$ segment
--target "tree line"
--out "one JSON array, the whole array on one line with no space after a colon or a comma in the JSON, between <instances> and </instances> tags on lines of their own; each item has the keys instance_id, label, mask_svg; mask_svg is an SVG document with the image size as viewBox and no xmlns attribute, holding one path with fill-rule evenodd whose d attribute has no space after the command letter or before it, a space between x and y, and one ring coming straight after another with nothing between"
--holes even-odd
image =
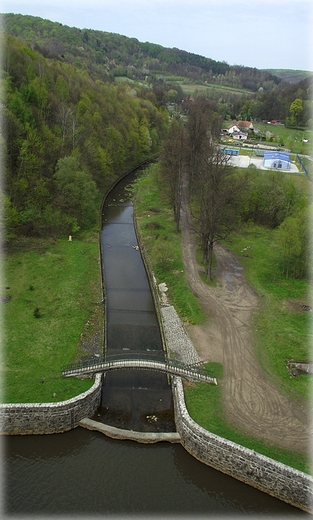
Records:
<instances>
[{"instance_id":1,"label":"tree line","mask_svg":"<svg viewBox=\"0 0 313 520\"><path fill-rule=\"evenodd\" d=\"M55 236L74 233L81 229L89 228L97 222L99 205L105 191L118 176L158 150L169 121L167 112L158 106L154 97L126 85L115 85L91 78L88 74L73 65L48 58L15 37L9 36L4 38L2 67L2 87L6 93L3 107L2 128L4 168L2 202L5 209L3 227L6 241L18 235Z\"/></svg>"},{"instance_id":2,"label":"tree line","mask_svg":"<svg viewBox=\"0 0 313 520\"><path fill-rule=\"evenodd\" d=\"M244 224L251 222L277 231L277 246L281 254L279 259L281 271L286 277L304 278L309 276L310 241L309 236L309 214L310 210L306 196L296 183L281 172L261 171L251 168L243 170L230 166L229 159L217 144L217 139L221 125L221 119L216 110L216 105L203 97L199 97L190 106L186 125L181 119L173 119L161 153L161 178L168 201L172 208L176 231L180 229L181 208L185 201L191 216L191 224L198 237L208 280L212 279L213 248L217 241L226 240Z\"/></svg>"}]
</instances>

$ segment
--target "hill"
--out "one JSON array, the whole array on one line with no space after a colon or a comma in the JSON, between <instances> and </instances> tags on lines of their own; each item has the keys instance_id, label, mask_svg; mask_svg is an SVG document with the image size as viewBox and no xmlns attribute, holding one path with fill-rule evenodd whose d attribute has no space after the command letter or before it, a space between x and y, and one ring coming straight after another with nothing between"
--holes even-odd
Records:
<instances>
[{"instance_id":1,"label":"hill","mask_svg":"<svg viewBox=\"0 0 313 520\"><path fill-rule=\"evenodd\" d=\"M125 171L160 150L170 119L170 103L178 112L186 112L187 103L181 103L186 96L203 95L208 97L216 114L222 119L271 120L290 121L290 106L296 98L300 100L296 123L303 127L309 123L312 111L311 93L312 89L311 78L306 78L296 84L289 84L266 71L230 65L174 48L170 49L149 42L141 43L137 39L100 31L72 28L33 16L7 14L0 17L1 28L4 34L1 85L5 93L2 127L5 165L5 193L1 199L6 212L4 225L7 241L16 235L55 236L74 233L93 226L97 220L99 204L107 187Z\"/></svg>"},{"instance_id":2,"label":"hill","mask_svg":"<svg viewBox=\"0 0 313 520\"><path fill-rule=\"evenodd\" d=\"M270 90L282 81L266 70L240 66L231 66L224 61L220 62L206 57L175 48L166 48L160 45L147 42L141 42L136 39L112 33L88 29L80 29L32 16L15 14L5 14L2 18L2 29L13 36L22 38L34 49L39 51L46 57L53 58L70 63L88 72L93 77L97 76L107 80L122 76L138 80L155 80L161 75L182 77L194 81L231 87L247 89L255 92L261 87L266 90Z\"/></svg>"},{"instance_id":3,"label":"hill","mask_svg":"<svg viewBox=\"0 0 313 520\"><path fill-rule=\"evenodd\" d=\"M293 84L297 83L303 80L303 79L310 78L312 79L313 75L313 72L309 71L298 70L284 69L268 69L268 73L269 72L275 76L288 83Z\"/></svg>"}]
</instances>

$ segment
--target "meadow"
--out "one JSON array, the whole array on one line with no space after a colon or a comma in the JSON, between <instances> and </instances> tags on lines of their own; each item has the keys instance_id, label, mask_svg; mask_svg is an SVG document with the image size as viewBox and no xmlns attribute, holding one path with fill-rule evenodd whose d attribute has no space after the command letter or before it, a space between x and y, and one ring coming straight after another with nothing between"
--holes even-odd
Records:
<instances>
[{"instance_id":1,"label":"meadow","mask_svg":"<svg viewBox=\"0 0 313 520\"><path fill-rule=\"evenodd\" d=\"M70 398L90 388L93 381L86 379L62 378L61 373L63 366L75 360L81 355L80 344L82 333L91 335L94 329L100 329L99 307L101 282L98 261L98 237L88 236L84 239L64 240L37 240L17 241L15 249L5 254L1 295L9 301L2 303L3 340L2 357L2 401L7 403L30 402L55 402Z\"/></svg>"},{"instance_id":2,"label":"meadow","mask_svg":"<svg viewBox=\"0 0 313 520\"><path fill-rule=\"evenodd\" d=\"M254 128L260 130L264 134L269 131L274 136L269 141L270 144L275 144L284 148L291 150L292 153L299 154L310 155L312 152L313 130L309 129L299 129L289 128L282 124L270 124L259 122L253 122ZM307 139L309 142L303 142L303 139Z\"/></svg>"}]
</instances>

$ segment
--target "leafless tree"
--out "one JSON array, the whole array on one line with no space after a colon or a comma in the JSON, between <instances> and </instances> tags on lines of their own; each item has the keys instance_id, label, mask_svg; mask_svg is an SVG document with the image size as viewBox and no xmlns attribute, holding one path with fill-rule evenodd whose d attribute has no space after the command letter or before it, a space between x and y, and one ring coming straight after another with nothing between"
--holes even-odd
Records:
<instances>
[{"instance_id":1,"label":"leafless tree","mask_svg":"<svg viewBox=\"0 0 313 520\"><path fill-rule=\"evenodd\" d=\"M174 213L174 219L176 227L176 231L178 232L180 227L181 191L182 176L185 165L185 157L186 135L183 122L179 119L174 119L171 124L168 137L164 144L161 157L161 177L164 182L164 186L168 194L169 201Z\"/></svg>"},{"instance_id":2,"label":"leafless tree","mask_svg":"<svg viewBox=\"0 0 313 520\"><path fill-rule=\"evenodd\" d=\"M213 249L215 243L221 239L225 239L239 226L239 218L238 203L243 189L246 183L245 177L237 175L235 169L229 165L228 157L211 141L207 141L207 147L198 163L198 166L193 178L194 185L192 193L193 193L190 206L194 228L200 239L203 261L209 282L212 277L212 271Z\"/></svg>"},{"instance_id":3,"label":"leafless tree","mask_svg":"<svg viewBox=\"0 0 313 520\"><path fill-rule=\"evenodd\" d=\"M189 190L192 194L193 184L193 177L198 168L203 156L206 152L208 144L214 137L220 133L221 123L220 118L215 110L215 104L211 102L205 97L200 97L190 104L188 115L187 131L188 133L188 152L189 158L188 162L189 182Z\"/></svg>"}]
</instances>

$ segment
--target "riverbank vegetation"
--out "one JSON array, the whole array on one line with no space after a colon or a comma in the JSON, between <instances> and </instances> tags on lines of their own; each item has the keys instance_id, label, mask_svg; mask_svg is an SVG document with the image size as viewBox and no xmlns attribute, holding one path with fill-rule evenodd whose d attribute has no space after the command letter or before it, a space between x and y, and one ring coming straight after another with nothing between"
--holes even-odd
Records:
<instances>
[{"instance_id":1,"label":"riverbank vegetation","mask_svg":"<svg viewBox=\"0 0 313 520\"><path fill-rule=\"evenodd\" d=\"M162 188L158 165L153 165L146 169L144 174L140 176L135 186L135 214L145 249L147 250L151 267L159 283L164 281L168 288L168 296L182 319L194 324L198 324L204 321L205 317L197 298L191 293L185 278L182 258L180 233L175 233L174 228L172 208L165 201L165 193Z\"/></svg>"},{"instance_id":2,"label":"riverbank vegetation","mask_svg":"<svg viewBox=\"0 0 313 520\"><path fill-rule=\"evenodd\" d=\"M90 233L78 240L28 239L15 241L3 262L3 277L1 281L2 307L2 394L2 401L8 403L29 402L58 402L75 396L91 387L93 381L89 379L62 378L61 372L64 365L77 360L81 356L90 357L94 351L102 353L103 339L103 305L98 303L102 300L101 291L101 277L99 263L98 235Z\"/></svg>"}]
</instances>

